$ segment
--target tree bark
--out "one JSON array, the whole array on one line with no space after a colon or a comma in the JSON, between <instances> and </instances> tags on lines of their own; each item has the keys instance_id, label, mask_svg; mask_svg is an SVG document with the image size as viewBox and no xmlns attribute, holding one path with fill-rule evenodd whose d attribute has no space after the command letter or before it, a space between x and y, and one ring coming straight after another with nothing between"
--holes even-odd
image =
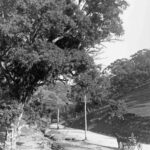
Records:
<instances>
[{"instance_id":1,"label":"tree bark","mask_svg":"<svg viewBox=\"0 0 150 150\"><path fill-rule=\"evenodd\" d=\"M12 137L11 143L12 141L11 146L12 144L11 149L12 150L17 150L16 144L17 140L18 137L20 133L19 129L20 123L22 119L23 115L24 104L23 104L19 107L21 107L21 113L16 123L13 124L12 129L12 136L11 139Z\"/></svg>"},{"instance_id":2,"label":"tree bark","mask_svg":"<svg viewBox=\"0 0 150 150\"><path fill-rule=\"evenodd\" d=\"M86 111L87 107L87 98L85 93L84 100L84 106L85 120L85 140L87 140L87 109Z\"/></svg>"},{"instance_id":3,"label":"tree bark","mask_svg":"<svg viewBox=\"0 0 150 150\"><path fill-rule=\"evenodd\" d=\"M57 129L59 129L59 107L57 110Z\"/></svg>"}]
</instances>

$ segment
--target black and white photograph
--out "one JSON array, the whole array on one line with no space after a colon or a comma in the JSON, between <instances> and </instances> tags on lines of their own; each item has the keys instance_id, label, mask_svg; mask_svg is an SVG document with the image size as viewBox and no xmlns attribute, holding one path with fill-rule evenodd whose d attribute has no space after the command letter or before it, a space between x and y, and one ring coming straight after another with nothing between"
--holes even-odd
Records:
<instances>
[{"instance_id":1,"label":"black and white photograph","mask_svg":"<svg viewBox=\"0 0 150 150\"><path fill-rule=\"evenodd\" d=\"M0 0L0 150L150 150L150 0Z\"/></svg>"}]
</instances>

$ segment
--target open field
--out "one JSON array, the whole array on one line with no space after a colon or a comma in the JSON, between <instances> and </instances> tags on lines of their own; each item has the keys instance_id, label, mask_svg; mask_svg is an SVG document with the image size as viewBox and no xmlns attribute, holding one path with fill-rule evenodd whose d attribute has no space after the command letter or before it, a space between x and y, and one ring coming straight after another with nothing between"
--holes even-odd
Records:
<instances>
[{"instance_id":1,"label":"open field","mask_svg":"<svg viewBox=\"0 0 150 150\"><path fill-rule=\"evenodd\" d=\"M150 117L150 84L146 84L142 86L129 93L126 97L127 107L128 105L128 110L130 113L134 113L140 116L149 117Z\"/></svg>"}]
</instances>

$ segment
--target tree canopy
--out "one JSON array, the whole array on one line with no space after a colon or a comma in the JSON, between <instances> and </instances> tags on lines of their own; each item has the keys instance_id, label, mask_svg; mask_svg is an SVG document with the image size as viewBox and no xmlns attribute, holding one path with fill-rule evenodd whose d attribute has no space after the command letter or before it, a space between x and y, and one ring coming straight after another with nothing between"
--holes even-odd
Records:
<instances>
[{"instance_id":1,"label":"tree canopy","mask_svg":"<svg viewBox=\"0 0 150 150\"><path fill-rule=\"evenodd\" d=\"M89 54L90 52L90 48L97 44L101 44L101 42L109 40L116 36L123 35L122 22L119 16L127 6L126 0L112 0L108 2L107 0L86 0L84 1L80 0L76 3L70 0L2 0L0 4L0 64L1 84L9 89L11 96L16 98L21 102L25 102L32 94L36 87L47 82L52 83L59 79L60 75L62 76L66 75L70 77L75 76L89 68L94 64L93 59Z\"/></svg>"},{"instance_id":2,"label":"tree canopy","mask_svg":"<svg viewBox=\"0 0 150 150\"><path fill-rule=\"evenodd\" d=\"M132 55L130 59L121 59L117 60L110 65L107 69L110 73L110 80L111 84L110 89L113 97L117 98L126 94L137 87L145 83L145 82L149 82L150 76L150 50L146 49L142 49L144 50L139 50L138 52L133 55Z\"/></svg>"},{"instance_id":3,"label":"tree canopy","mask_svg":"<svg viewBox=\"0 0 150 150\"><path fill-rule=\"evenodd\" d=\"M49 90L45 87L41 87L35 92L31 98L29 103L25 107L25 121L26 119L28 123L35 123L36 121L39 122L43 119L50 119L51 121L51 115L55 113L58 108L62 108L61 107L66 105L66 103L63 98L62 100L56 93L56 91Z\"/></svg>"},{"instance_id":4,"label":"tree canopy","mask_svg":"<svg viewBox=\"0 0 150 150\"><path fill-rule=\"evenodd\" d=\"M76 102L76 111L78 112L83 111L84 107L84 97L86 94L87 100L87 109L99 108L100 107L109 102L108 100L109 90L108 92L109 84L109 78L104 74L99 66L93 66L95 67L91 68L85 72L80 74L80 75L75 78L75 84L71 86L71 96L73 101Z\"/></svg>"}]
</instances>

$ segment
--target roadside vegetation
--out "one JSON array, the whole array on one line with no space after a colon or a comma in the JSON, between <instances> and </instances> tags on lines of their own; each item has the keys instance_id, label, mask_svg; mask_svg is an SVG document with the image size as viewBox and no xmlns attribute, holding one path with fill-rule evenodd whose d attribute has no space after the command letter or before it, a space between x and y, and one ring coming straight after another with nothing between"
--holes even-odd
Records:
<instances>
[{"instance_id":1,"label":"roadside vegetation","mask_svg":"<svg viewBox=\"0 0 150 150\"><path fill-rule=\"evenodd\" d=\"M128 6L126 0L114 0L108 1L94 0L79 0L77 1L69 0L1 0L0 5L0 121L1 127L5 128L2 132L1 141L4 149L9 148L16 150L16 141L19 136L19 130L24 121L31 126L35 126L44 133L45 131L52 122L57 122L57 129L62 122L67 124L72 123L77 119L84 117L84 124L85 128L90 130L94 127L88 125L90 121L93 125L97 124L97 118L105 123L106 127L112 124L118 124L118 122L112 120L117 117L118 121L122 120L127 112L126 101L126 94L130 92L143 83L149 80L150 68L149 58L150 54L149 50L142 50L132 56L130 60L125 59L117 60L108 67L103 70L100 63L98 66L94 62L94 56L101 51L106 42L119 39L124 33L120 16ZM100 125L97 129L104 132ZM86 118L86 113L90 118Z\"/></svg>"}]
</instances>

